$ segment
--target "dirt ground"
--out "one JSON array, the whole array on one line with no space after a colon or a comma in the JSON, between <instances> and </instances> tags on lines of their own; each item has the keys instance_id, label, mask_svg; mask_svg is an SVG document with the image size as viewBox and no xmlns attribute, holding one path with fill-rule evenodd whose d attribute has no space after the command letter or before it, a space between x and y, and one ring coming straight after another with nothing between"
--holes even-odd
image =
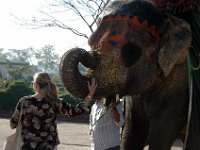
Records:
<instances>
[{"instance_id":1,"label":"dirt ground","mask_svg":"<svg viewBox=\"0 0 200 150\"><path fill-rule=\"evenodd\" d=\"M58 128L59 136L61 144L58 146L58 150L90 150L90 137L88 133L88 123L81 123L63 122L58 122ZM14 132L14 130L11 130L9 126L9 121L8 119L0 118L0 150L1 150L5 141L6 137L7 136ZM177 140L174 144L173 148L170 150L182 150L180 141ZM143 150L147 150L148 149L147 147Z\"/></svg>"}]
</instances>

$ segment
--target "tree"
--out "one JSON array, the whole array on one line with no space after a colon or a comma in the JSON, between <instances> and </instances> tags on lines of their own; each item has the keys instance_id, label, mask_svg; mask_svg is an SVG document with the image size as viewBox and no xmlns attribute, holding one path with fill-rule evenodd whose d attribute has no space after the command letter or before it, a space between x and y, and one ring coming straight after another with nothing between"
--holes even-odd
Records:
<instances>
[{"instance_id":1,"label":"tree","mask_svg":"<svg viewBox=\"0 0 200 150\"><path fill-rule=\"evenodd\" d=\"M10 79L24 79L24 75L27 77L25 78L29 78L29 76L39 71L44 71L53 74L58 74L59 63L60 59L58 55L58 54L55 53L55 50L53 46L51 45L46 45L40 49L35 49L31 47L27 48L22 50L12 49L7 50L7 52L3 53L3 49L0 49L0 58L4 58L5 59L1 59L5 64L6 62L6 66Z\"/></svg>"},{"instance_id":2,"label":"tree","mask_svg":"<svg viewBox=\"0 0 200 150\"><path fill-rule=\"evenodd\" d=\"M36 63L35 59L35 55L37 52L37 50L32 47L27 48L22 50L20 50L21 52L21 54L23 54L24 59L29 62L30 65L35 65Z\"/></svg>"},{"instance_id":3,"label":"tree","mask_svg":"<svg viewBox=\"0 0 200 150\"><path fill-rule=\"evenodd\" d=\"M7 61L7 56L5 52L4 48L0 48L0 62L4 62Z\"/></svg>"},{"instance_id":4,"label":"tree","mask_svg":"<svg viewBox=\"0 0 200 150\"><path fill-rule=\"evenodd\" d=\"M53 73L51 74L58 73L59 63L60 59L58 55L58 54L55 53L55 50L53 46L51 45L46 45L41 49L36 51L35 55L35 59L36 57L38 67L40 67L44 72Z\"/></svg>"},{"instance_id":5,"label":"tree","mask_svg":"<svg viewBox=\"0 0 200 150\"><path fill-rule=\"evenodd\" d=\"M2 58L4 49L2 48L0 48L0 61Z\"/></svg>"},{"instance_id":6,"label":"tree","mask_svg":"<svg viewBox=\"0 0 200 150\"><path fill-rule=\"evenodd\" d=\"M25 25L26 27L28 26L32 28L51 27L58 27L64 29L69 30L75 34L75 35L85 37L83 38L88 38L88 33L89 35L94 32L98 23L100 17L104 9L111 0L46 0L44 4L43 5L42 9L39 10L39 15L34 16L30 18L23 18L17 17L15 16L21 25ZM74 16L73 18L70 16ZM87 32L86 30L87 27Z\"/></svg>"},{"instance_id":7,"label":"tree","mask_svg":"<svg viewBox=\"0 0 200 150\"><path fill-rule=\"evenodd\" d=\"M10 61L14 62L29 63L29 59L30 57L29 53L26 53L29 51L24 50L10 49L5 53L7 59Z\"/></svg>"},{"instance_id":8,"label":"tree","mask_svg":"<svg viewBox=\"0 0 200 150\"><path fill-rule=\"evenodd\" d=\"M29 74L31 72L32 68L32 66L30 64L31 59L33 59L33 57L31 57L31 51L27 50L28 49L20 50L14 49L10 49L5 52L4 55L6 59L3 61L6 63L6 67L9 75L9 79L15 79L13 80L21 79L25 79L25 75Z\"/></svg>"}]
</instances>

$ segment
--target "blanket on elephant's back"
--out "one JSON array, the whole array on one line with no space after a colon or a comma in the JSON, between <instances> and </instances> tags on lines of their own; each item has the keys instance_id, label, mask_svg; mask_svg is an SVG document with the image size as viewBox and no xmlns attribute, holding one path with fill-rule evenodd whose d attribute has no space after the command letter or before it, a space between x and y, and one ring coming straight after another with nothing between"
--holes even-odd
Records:
<instances>
[{"instance_id":1,"label":"blanket on elephant's back","mask_svg":"<svg viewBox=\"0 0 200 150\"><path fill-rule=\"evenodd\" d=\"M199 10L197 11L185 13L176 16L180 17L185 20L190 24L192 33L192 42L191 46L187 55L187 57L189 72L190 81L192 85L192 91L190 95L191 99L191 110L189 110L188 127L188 134L186 138L185 147L186 150L189 148L193 150L200 150L200 118L200 69L200 43L199 45L200 37L200 12Z\"/></svg>"},{"instance_id":2,"label":"blanket on elephant's back","mask_svg":"<svg viewBox=\"0 0 200 150\"><path fill-rule=\"evenodd\" d=\"M197 29L198 33L193 33L194 36L196 34L195 38L193 35L193 39L192 45L187 56L188 60L189 73L190 81L192 88L192 92L190 92L191 102L191 110L189 110L189 121L188 119L189 125L187 139L186 150L188 146L189 147L195 150L198 149L200 149L200 142L199 144L200 138L200 95L200 47L198 43L195 43L200 40L200 26L198 26ZM194 146L195 144L195 148Z\"/></svg>"},{"instance_id":3,"label":"blanket on elephant's back","mask_svg":"<svg viewBox=\"0 0 200 150\"><path fill-rule=\"evenodd\" d=\"M188 124L188 128L187 133L185 144L185 150L189 149L192 150L200 150L200 119L200 43L199 45L200 37L200 1L198 0L148 0L148 1L156 6L156 7L165 9L166 10L176 16L187 21L190 24L192 33L192 42L191 46L187 55L188 68L189 72L189 78L191 86L190 91L191 106L189 110Z\"/></svg>"},{"instance_id":4,"label":"blanket on elephant's back","mask_svg":"<svg viewBox=\"0 0 200 150\"><path fill-rule=\"evenodd\" d=\"M167 8L167 9L172 11L170 12L185 12L191 10L197 9L199 1L200 0L147 0L151 3L157 7L162 8Z\"/></svg>"}]
</instances>

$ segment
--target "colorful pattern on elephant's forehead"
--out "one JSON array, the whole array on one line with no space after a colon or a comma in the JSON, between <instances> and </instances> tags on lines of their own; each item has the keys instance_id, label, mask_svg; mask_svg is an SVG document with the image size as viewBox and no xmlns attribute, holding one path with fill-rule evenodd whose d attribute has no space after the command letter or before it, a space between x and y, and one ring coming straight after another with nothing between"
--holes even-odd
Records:
<instances>
[{"instance_id":1,"label":"colorful pattern on elephant's forehead","mask_svg":"<svg viewBox=\"0 0 200 150\"><path fill-rule=\"evenodd\" d=\"M165 7L167 8L171 6L176 7L180 6L185 7L190 6L188 7L192 7L197 6L198 2L198 0L149 0L147 1L151 3L155 6L160 7Z\"/></svg>"},{"instance_id":2,"label":"colorful pattern on elephant's forehead","mask_svg":"<svg viewBox=\"0 0 200 150\"><path fill-rule=\"evenodd\" d=\"M150 24L148 21L136 16L124 15L120 14L122 15L113 15L107 16L103 18L100 25L98 29L97 35L97 40L95 46L97 51L99 50L104 53L108 52L109 51L115 47L120 48L130 40L129 34L130 36L132 31L133 33L136 26L137 27L145 30L159 41L159 32L157 31L155 26Z\"/></svg>"}]
</instances>

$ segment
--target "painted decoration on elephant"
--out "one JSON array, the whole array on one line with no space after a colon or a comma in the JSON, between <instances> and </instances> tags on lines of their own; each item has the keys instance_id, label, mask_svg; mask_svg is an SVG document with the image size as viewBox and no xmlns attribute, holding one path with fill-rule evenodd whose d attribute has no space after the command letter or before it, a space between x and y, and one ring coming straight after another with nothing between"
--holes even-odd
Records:
<instances>
[{"instance_id":1,"label":"painted decoration on elephant","mask_svg":"<svg viewBox=\"0 0 200 150\"><path fill-rule=\"evenodd\" d=\"M98 51L100 49L101 49L101 53L108 53L108 51L114 48L122 48L122 47L125 43L129 42L130 34L134 32L133 31L138 29L138 28L147 32L158 41L159 41L160 37L159 38L159 33L156 29L155 25L153 25L146 20L141 17L137 16L127 15L129 14L123 15L125 14L120 14L118 15L113 15L105 16L102 20L97 30L99 32L95 35L96 37L94 42L93 40L93 45L95 45L95 49ZM148 43L149 42L145 43L148 44Z\"/></svg>"}]
</instances>

